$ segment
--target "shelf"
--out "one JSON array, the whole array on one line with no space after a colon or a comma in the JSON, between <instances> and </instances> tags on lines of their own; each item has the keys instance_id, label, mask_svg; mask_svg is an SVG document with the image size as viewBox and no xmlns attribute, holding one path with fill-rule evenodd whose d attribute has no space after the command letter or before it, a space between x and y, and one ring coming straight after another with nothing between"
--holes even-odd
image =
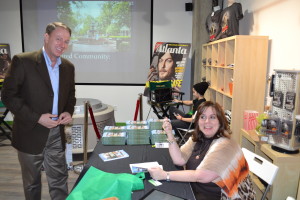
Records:
<instances>
[{"instance_id":1,"label":"shelf","mask_svg":"<svg viewBox=\"0 0 300 200\"><path fill-rule=\"evenodd\" d=\"M228 98L232 98L232 95L229 94L219 90L215 88L211 88L210 86L210 89L215 91L216 92L221 93L223 95L227 96Z\"/></svg>"},{"instance_id":2,"label":"shelf","mask_svg":"<svg viewBox=\"0 0 300 200\"><path fill-rule=\"evenodd\" d=\"M216 66L208 65L202 65L202 67L208 67L221 68L225 69L234 70L234 67L224 66L214 65Z\"/></svg>"},{"instance_id":3,"label":"shelf","mask_svg":"<svg viewBox=\"0 0 300 200\"><path fill-rule=\"evenodd\" d=\"M237 35L212 42L202 45L202 60L207 62L202 63L201 72L201 79L204 79L210 83L210 90L205 95L205 99L218 102L225 110L230 110L232 114L231 119L232 137L238 141L239 137L239 131L242 127L243 123L243 114L244 110L255 110L261 113L264 109L264 103L266 88L268 48L268 36L253 36ZM232 85L232 94L230 89ZM232 67L227 65L235 65ZM212 61L209 64L208 60Z\"/></svg>"}]
</instances>

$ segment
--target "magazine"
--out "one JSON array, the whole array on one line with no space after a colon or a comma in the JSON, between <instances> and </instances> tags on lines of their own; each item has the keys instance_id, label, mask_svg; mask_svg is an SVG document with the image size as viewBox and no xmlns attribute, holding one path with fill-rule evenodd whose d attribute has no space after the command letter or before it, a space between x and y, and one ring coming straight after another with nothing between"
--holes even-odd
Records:
<instances>
[{"instance_id":1,"label":"magazine","mask_svg":"<svg viewBox=\"0 0 300 200\"><path fill-rule=\"evenodd\" d=\"M108 152L99 154L99 156L104 162L113 160L126 158L130 156L123 150L115 150L117 151Z\"/></svg>"},{"instance_id":2,"label":"magazine","mask_svg":"<svg viewBox=\"0 0 300 200\"><path fill-rule=\"evenodd\" d=\"M157 42L155 46L146 83L146 87L144 92L144 96L149 96L149 88L150 82L162 82L167 80L171 80L173 90L180 91L182 85L184 73L187 61L188 61L191 44L187 43L179 43L161 42Z\"/></svg>"},{"instance_id":3,"label":"magazine","mask_svg":"<svg viewBox=\"0 0 300 200\"><path fill-rule=\"evenodd\" d=\"M0 79L4 79L5 77L5 75L9 66L11 62L10 48L9 44L6 44L0 43Z\"/></svg>"}]
</instances>

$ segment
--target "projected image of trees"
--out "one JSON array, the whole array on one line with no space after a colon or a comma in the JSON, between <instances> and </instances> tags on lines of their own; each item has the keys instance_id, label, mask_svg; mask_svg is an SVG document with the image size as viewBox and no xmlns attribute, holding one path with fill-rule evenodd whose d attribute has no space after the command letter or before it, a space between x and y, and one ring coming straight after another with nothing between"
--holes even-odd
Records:
<instances>
[{"instance_id":1,"label":"projected image of trees","mask_svg":"<svg viewBox=\"0 0 300 200\"><path fill-rule=\"evenodd\" d=\"M61 1L57 3L57 14L58 20L63 22L72 28L72 43L69 48L70 51L75 52L111 52L126 51L130 49L131 27L131 10L132 2L124 1L69 1L71 2Z\"/></svg>"}]
</instances>

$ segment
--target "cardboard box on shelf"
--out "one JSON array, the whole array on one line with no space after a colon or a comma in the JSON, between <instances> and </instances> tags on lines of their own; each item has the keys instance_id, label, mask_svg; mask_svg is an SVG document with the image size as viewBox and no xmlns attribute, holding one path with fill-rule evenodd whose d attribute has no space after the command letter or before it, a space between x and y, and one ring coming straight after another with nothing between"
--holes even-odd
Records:
<instances>
[{"instance_id":1,"label":"cardboard box on shelf","mask_svg":"<svg viewBox=\"0 0 300 200\"><path fill-rule=\"evenodd\" d=\"M246 130L252 130L256 128L257 124L257 122L256 117L258 116L258 112L253 110L245 110L244 113L244 123L243 128Z\"/></svg>"}]
</instances>

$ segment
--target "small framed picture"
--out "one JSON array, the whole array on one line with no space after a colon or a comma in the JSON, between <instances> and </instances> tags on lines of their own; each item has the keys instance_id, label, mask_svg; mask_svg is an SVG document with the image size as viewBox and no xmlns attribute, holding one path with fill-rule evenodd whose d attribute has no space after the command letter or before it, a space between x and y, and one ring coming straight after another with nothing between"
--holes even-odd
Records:
<instances>
[{"instance_id":1,"label":"small framed picture","mask_svg":"<svg viewBox=\"0 0 300 200\"><path fill-rule=\"evenodd\" d=\"M286 110L293 111L294 109L295 102L296 96L297 95L293 92L287 92L286 95L285 103L284 107Z\"/></svg>"},{"instance_id":2,"label":"small framed picture","mask_svg":"<svg viewBox=\"0 0 300 200\"><path fill-rule=\"evenodd\" d=\"M281 135L289 139L291 139L292 136L293 122L289 120L282 120L281 122L280 131Z\"/></svg>"},{"instance_id":3,"label":"small framed picture","mask_svg":"<svg viewBox=\"0 0 300 200\"><path fill-rule=\"evenodd\" d=\"M279 91L275 91L274 93L273 100L273 104L272 102L273 106L275 106L281 108L282 108L283 104L283 93Z\"/></svg>"}]
</instances>

